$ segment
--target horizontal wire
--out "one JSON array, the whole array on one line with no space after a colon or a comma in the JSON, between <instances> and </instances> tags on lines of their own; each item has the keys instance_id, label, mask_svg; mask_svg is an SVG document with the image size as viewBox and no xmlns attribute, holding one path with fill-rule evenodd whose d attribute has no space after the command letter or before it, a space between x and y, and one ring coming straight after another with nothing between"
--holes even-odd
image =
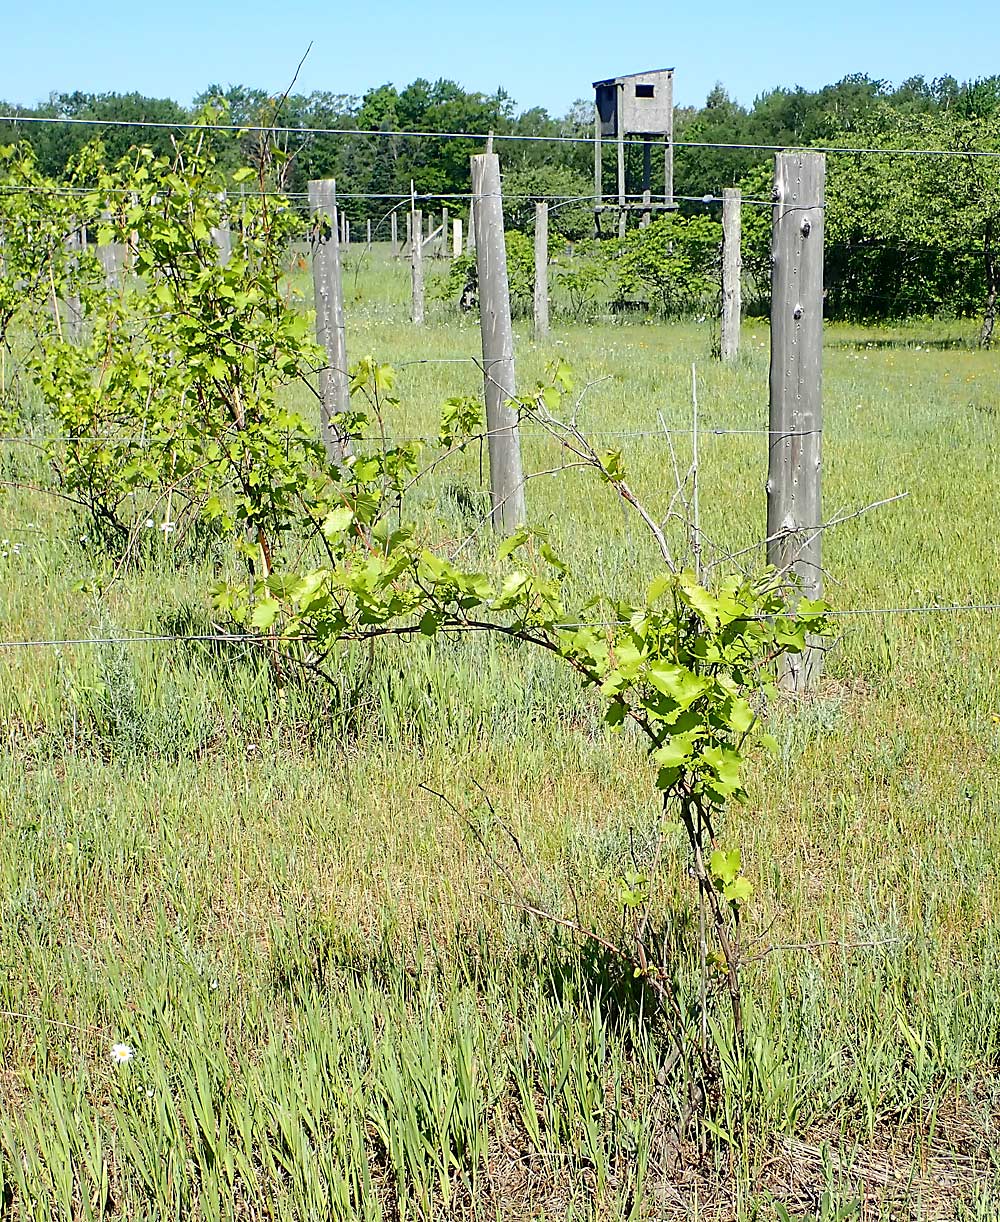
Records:
<instances>
[{"instance_id":1,"label":"horizontal wire","mask_svg":"<svg viewBox=\"0 0 1000 1222\"><path fill-rule=\"evenodd\" d=\"M307 636L272 636L249 634L206 633L202 634L136 634L108 637L48 638L14 640L0 640L0 650L36 648L113 645L117 644L198 643L248 644L260 646L272 646L278 643L309 643L315 638ZM931 614L1000 613L1000 601L964 604L934 604L919 606L835 609L823 613L829 618ZM585 622L580 621L553 625L555 631L585 629L604 630L628 626L626 621ZM421 627L416 623L410 626L399 625L398 631L418 633ZM748 616L739 618L756 621L771 620L774 616ZM444 633L468 631L456 625L454 629L442 629ZM476 630L488 632L489 628Z\"/></svg>"},{"instance_id":2,"label":"horizontal wire","mask_svg":"<svg viewBox=\"0 0 1000 1222\"><path fill-rule=\"evenodd\" d=\"M55 184L0 184L0 195L38 195L81 199L95 195L129 195L132 189L124 187L102 189ZM335 200L382 201L393 200L422 202L440 200L444 201L471 202L489 197L466 192L438 193L393 193L337 192ZM193 194L231 204L244 199L279 199L308 201L309 192L273 191L253 191L219 200L219 191L192 192ZM538 193L502 193L503 201L546 201L559 204L577 203L588 204L595 199L595 195L565 195ZM700 195L674 195L669 197L672 202L711 204L724 203L723 197L707 192ZM772 208L776 206L774 199L760 200L742 197L740 204ZM604 195L601 205L605 211L613 211L619 206L617 200ZM624 201L631 204L645 204L645 194L625 194ZM666 196L655 194L650 197L651 210L661 210ZM816 208L826 207L817 203Z\"/></svg>"},{"instance_id":3,"label":"horizontal wire","mask_svg":"<svg viewBox=\"0 0 1000 1222\"><path fill-rule=\"evenodd\" d=\"M587 430L584 436L595 438L644 438L670 436L703 435L720 436L773 436L787 438L822 435L824 429L798 430L776 430L752 428L718 428L704 425L696 430L689 427L677 428L629 430ZM0 444L15 444L38 445L54 443L82 443L87 442L134 445L138 448L151 448L186 440L178 437L157 438L110 435L64 435L34 436L0 435ZM558 435L544 428L522 428L516 429L521 437L549 437L556 441L562 441ZM431 432L417 435L405 436L388 435L387 440L394 444L428 440L434 436ZM876 439L883 440L896 436L886 433ZM420 364L424 362L407 362L402 365ZM866 438L872 438L873 434L865 433ZM478 433L472 440L478 439Z\"/></svg>"},{"instance_id":4,"label":"horizontal wire","mask_svg":"<svg viewBox=\"0 0 1000 1222\"><path fill-rule=\"evenodd\" d=\"M636 147L655 142L642 139L609 137L549 135L486 132L361 129L351 128L323 128L137 120L7 114L0 114L0 123L23 124L55 124L181 131L185 130L231 132L246 134L296 135L304 137L319 135L398 138L467 139L501 142L617 145L621 143ZM814 152L853 155L867 155L1000 158L1000 150L970 149L859 147L846 146L667 140L663 138L654 141L678 148L773 152Z\"/></svg>"}]
</instances>

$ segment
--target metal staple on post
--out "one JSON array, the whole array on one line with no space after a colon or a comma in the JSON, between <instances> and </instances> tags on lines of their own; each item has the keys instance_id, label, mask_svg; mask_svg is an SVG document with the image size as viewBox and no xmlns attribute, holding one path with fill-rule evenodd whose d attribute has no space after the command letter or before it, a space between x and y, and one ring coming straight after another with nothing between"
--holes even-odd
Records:
<instances>
[{"instance_id":1,"label":"metal staple on post","mask_svg":"<svg viewBox=\"0 0 1000 1222\"><path fill-rule=\"evenodd\" d=\"M471 156L471 171L476 237L475 241L477 265L490 474L491 520L495 529L508 534L524 523L526 516L524 485L517 414L509 404L515 393L515 366L503 219L499 158L494 153Z\"/></svg>"},{"instance_id":2,"label":"metal staple on post","mask_svg":"<svg viewBox=\"0 0 1000 1222\"><path fill-rule=\"evenodd\" d=\"M548 203L544 201L536 201L535 209L534 258L534 335L536 340L544 339L549 333L548 253Z\"/></svg>"},{"instance_id":3,"label":"metal staple on post","mask_svg":"<svg viewBox=\"0 0 1000 1222\"><path fill-rule=\"evenodd\" d=\"M722 307L721 320L720 355L723 361L732 361L737 357L739 350L741 318L741 274L742 270L741 247L741 191L737 188L724 188L723 195Z\"/></svg>"},{"instance_id":4,"label":"metal staple on post","mask_svg":"<svg viewBox=\"0 0 1000 1222\"><path fill-rule=\"evenodd\" d=\"M349 410L350 399L343 300L338 238L335 181L330 179L308 182L308 196L312 217L311 246L317 341L326 353L326 364L319 374L321 405L321 434L328 457L335 462L342 462L350 451L349 444L337 426L336 416Z\"/></svg>"},{"instance_id":5,"label":"metal staple on post","mask_svg":"<svg viewBox=\"0 0 1000 1222\"><path fill-rule=\"evenodd\" d=\"M826 161L823 153L789 152L776 154L772 242L770 405L769 426L770 434L767 492L767 558L769 563L798 577L803 595L814 599L822 593L821 542L822 364L823 260ZM781 664L778 683L784 691L802 692L815 685L820 670L821 653L811 647L802 655L786 655Z\"/></svg>"},{"instance_id":6,"label":"metal staple on post","mask_svg":"<svg viewBox=\"0 0 1000 1222\"><path fill-rule=\"evenodd\" d=\"M412 296L411 313L412 322L416 325L424 325L424 278L423 255L423 222L422 211L418 209L412 212L410 229L411 279Z\"/></svg>"}]
</instances>

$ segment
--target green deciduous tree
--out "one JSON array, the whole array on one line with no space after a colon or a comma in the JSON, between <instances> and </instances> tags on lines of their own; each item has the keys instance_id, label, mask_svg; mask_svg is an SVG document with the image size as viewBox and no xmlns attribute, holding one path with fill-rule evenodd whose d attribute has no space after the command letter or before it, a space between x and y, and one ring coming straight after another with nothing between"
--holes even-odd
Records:
<instances>
[{"instance_id":1,"label":"green deciduous tree","mask_svg":"<svg viewBox=\"0 0 1000 1222\"><path fill-rule=\"evenodd\" d=\"M961 314L978 313L981 318L980 343L988 347L993 339L1000 288L1000 155L1000 77L965 87L949 105L904 115L884 105L872 112L836 142L870 148L950 150L958 156L922 156L863 153L832 156L828 178L828 240L832 249L832 290L862 313L866 295L887 297L896 307L891 312L932 313L942 308Z\"/></svg>"}]
</instances>

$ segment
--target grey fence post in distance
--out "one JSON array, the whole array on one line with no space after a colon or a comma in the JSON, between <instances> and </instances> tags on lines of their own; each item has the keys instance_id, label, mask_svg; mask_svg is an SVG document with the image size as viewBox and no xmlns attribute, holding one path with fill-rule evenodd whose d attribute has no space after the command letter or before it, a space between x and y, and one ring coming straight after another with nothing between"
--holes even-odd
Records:
<instances>
[{"instance_id":1,"label":"grey fence post in distance","mask_svg":"<svg viewBox=\"0 0 1000 1222\"><path fill-rule=\"evenodd\" d=\"M393 209L390 214L390 254L393 259L397 258L399 254L398 231L397 211Z\"/></svg>"},{"instance_id":2,"label":"grey fence post in distance","mask_svg":"<svg viewBox=\"0 0 1000 1222\"><path fill-rule=\"evenodd\" d=\"M544 339L549 333L548 253L548 203L544 201L536 201L535 209L534 258L534 335L536 340Z\"/></svg>"},{"instance_id":3,"label":"grey fence post in distance","mask_svg":"<svg viewBox=\"0 0 1000 1222\"><path fill-rule=\"evenodd\" d=\"M81 301L77 292L71 291L65 300L66 323L66 337L69 342L76 344L81 342L83 330L83 310ZM87 238L85 226L75 224L65 240L65 245L70 254L70 265L74 272L79 271L79 254L86 250Z\"/></svg>"},{"instance_id":4,"label":"grey fence post in distance","mask_svg":"<svg viewBox=\"0 0 1000 1222\"><path fill-rule=\"evenodd\" d=\"M772 232L771 333L769 449L767 492L767 559L774 567L797 575L804 595L814 599L822 593L820 480L822 447L822 346L824 209L826 162L823 153L789 152L776 154ZM788 655L782 660L778 685L787 692L802 692L813 686L818 678L822 654L811 647L802 655Z\"/></svg>"},{"instance_id":5,"label":"grey fence post in distance","mask_svg":"<svg viewBox=\"0 0 1000 1222\"><path fill-rule=\"evenodd\" d=\"M737 188L724 188L723 193L723 248L722 271L722 305L720 355L723 361L732 361L737 357L739 349L741 318L741 276L742 270L741 247L741 191Z\"/></svg>"},{"instance_id":6,"label":"grey fence post in distance","mask_svg":"<svg viewBox=\"0 0 1000 1222\"><path fill-rule=\"evenodd\" d=\"M421 210L414 210L412 214L411 229L411 287L412 291L411 320L416 325L424 325L424 311L423 220Z\"/></svg>"},{"instance_id":7,"label":"grey fence post in distance","mask_svg":"<svg viewBox=\"0 0 1000 1222\"><path fill-rule=\"evenodd\" d=\"M222 192L219 197L220 209L220 224L211 228L211 238L216 248L219 265L225 268L232 255L232 241L228 214L226 193Z\"/></svg>"},{"instance_id":8,"label":"grey fence post in distance","mask_svg":"<svg viewBox=\"0 0 1000 1222\"><path fill-rule=\"evenodd\" d=\"M319 376L321 403L321 434L328 457L335 462L342 462L350 448L337 429L335 416L349 410L350 401L342 288L337 222L335 182L330 179L308 182L308 195L312 217L311 246L317 342L326 352L326 364Z\"/></svg>"},{"instance_id":9,"label":"grey fence post in distance","mask_svg":"<svg viewBox=\"0 0 1000 1222\"><path fill-rule=\"evenodd\" d=\"M106 284L109 290L114 290L120 287L123 262L122 255L123 248L120 244L113 242L105 244L98 243L96 250L96 255L104 271ZM101 214L101 225L110 227L112 218L110 212L106 210Z\"/></svg>"},{"instance_id":10,"label":"grey fence post in distance","mask_svg":"<svg viewBox=\"0 0 1000 1222\"><path fill-rule=\"evenodd\" d=\"M526 510L517 413L508 403L515 393L515 369L502 205L499 159L494 153L471 156L471 169L486 411L490 470L491 520L495 529L509 534L525 522Z\"/></svg>"}]
</instances>

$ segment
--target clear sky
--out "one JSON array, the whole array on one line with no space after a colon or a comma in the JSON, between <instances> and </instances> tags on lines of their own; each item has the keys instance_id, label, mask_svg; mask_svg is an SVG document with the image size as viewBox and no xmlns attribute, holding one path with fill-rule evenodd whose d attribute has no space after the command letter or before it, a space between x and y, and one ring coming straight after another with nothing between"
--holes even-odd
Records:
<instances>
[{"instance_id":1,"label":"clear sky","mask_svg":"<svg viewBox=\"0 0 1000 1222\"><path fill-rule=\"evenodd\" d=\"M374 0L346 5L342 0L294 0L284 5L251 0L104 1L92 8L63 0L6 0L2 24L4 56L0 97L28 106L64 90L140 92L187 102L210 84L242 84L281 92L310 41L314 44L295 88L354 94L388 81L401 87L417 76L453 78L468 89L507 88L521 110L538 104L559 115L578 97L589 97L592 80L649 68L676 67L676 103L699 105L717 80L744 104L776 85L820 86L856 71L897 82L911 75L974 77L1000 72L1000 6L996 0L956 0L944 5L926 0L797 0L771 4L661 0L648 4L590 0L556 3L539 0L462 0Z\"/></svg>"}]
</instances>

